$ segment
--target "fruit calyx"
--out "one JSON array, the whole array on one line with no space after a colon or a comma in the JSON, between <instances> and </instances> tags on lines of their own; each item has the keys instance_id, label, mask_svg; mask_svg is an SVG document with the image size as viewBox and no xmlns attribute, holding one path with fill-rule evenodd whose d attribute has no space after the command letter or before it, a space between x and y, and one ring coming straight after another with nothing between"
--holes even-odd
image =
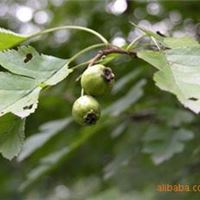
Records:
<instances>
[{"instance_id":1,"label":"fruit calyx","mask_svg":"<svg viewBox=\"0 0 200 200\"><path fill-rule=\"evenodd\" d=\"M107 67L104 69L103 70L103 75L102 75L104 79L108 82L111 82L114 78L115 77L113 73L112 72L111 68Z\"/></svg>"},{"instance_id":2,"label":"fruit calyx","mask_svg":"<svg viewBox=\"0 0 200 200\"><path fill-rule=\"evenodd\" d=\"M92 125L95 124L98 119L98 118L95 112L93 111L91 111L87 113L84 117L84 123L88 125Z\"/></svg>"}]
</instances>

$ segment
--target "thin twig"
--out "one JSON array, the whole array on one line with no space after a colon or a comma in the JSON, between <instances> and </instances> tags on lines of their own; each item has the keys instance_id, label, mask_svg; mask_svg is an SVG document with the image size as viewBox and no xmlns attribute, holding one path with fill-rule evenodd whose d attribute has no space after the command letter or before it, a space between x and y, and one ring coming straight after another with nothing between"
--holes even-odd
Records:
<instances>
[{"instance_id":1,"label":"thin twig","mask_svg":"<svg viewBox=\"0 0 200 200\"><path fill-rule=\"evenodd\" d=\"M140 35L133 40L127 47L126 50L130 50L133 46L133 44L134 46L136 42L137 42L145 36L147 35L143 34L141 35Z\"/></svg>"},{"instance_id":2,"label":"thin twig","mask_svg":"<svg viewBox=\"0 0 200 200\"><path fill-rule=\"evenodd\" d=\"M92 58L89 62L89 66L92 66L93 65L104 56L115 53L119 54L123 54L128 55L132 57L137 57L136 53L132 51L122 49L114 46L110 46L110 47L99 51L96 55L96 56Z\"/></svg>"},{"instance_id":3,"label":"thin twig","mask_svg":"<svg viewBox=\"0 0 200 200\"><path fill-rule=\"evenodd\" d=\"M150 38L151 38L154 43L157 47L160 52L161 49L158 43L155 38L151 36Z\"/></svg>"}]
</instances>

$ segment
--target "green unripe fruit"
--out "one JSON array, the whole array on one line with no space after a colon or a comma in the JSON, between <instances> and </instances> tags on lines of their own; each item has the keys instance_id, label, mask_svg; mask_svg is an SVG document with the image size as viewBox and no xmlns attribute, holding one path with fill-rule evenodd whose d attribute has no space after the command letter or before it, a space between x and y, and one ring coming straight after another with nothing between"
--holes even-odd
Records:
<instances>
[{"instance_id":1,"label":"green unripe fruit","mask_svg":"<svg viewBox=\"0 0 200 200\"><path fill-rule=\"evenodd\" d=\"M112 88L114 81L114 75L110 67L104 67L106 66L99 64L92 66L87 68L84 72L81 77L81 85L84 90L85 93L94 96L99 96L110 92Z\"/></svg>"},{"instance_id":2,"label":"green unripe fruit","mask_svg":"<svg viewBox=\"0 0 200 200\"><path fill-rule=\"evenodd\" d=\"M92 125L96 123L99 120L100 116L100 106L98 102L92 97L87 95L84 95L79 98L74 102L72 110L72 115L76 122L77 122L82 125Z\"/></svg>"}]
</instances>

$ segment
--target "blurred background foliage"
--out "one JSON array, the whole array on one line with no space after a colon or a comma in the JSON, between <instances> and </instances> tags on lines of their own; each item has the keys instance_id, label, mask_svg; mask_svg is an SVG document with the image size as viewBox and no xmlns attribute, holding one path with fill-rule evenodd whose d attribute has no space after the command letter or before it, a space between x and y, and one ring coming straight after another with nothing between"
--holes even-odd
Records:
<instances>
[{"instance_id":1,"label":"blurred background foliage","mask_svg":"<svg viewBox=\"0 0 200 200\"><path fill-rule=\"evenodd\" d=\"M162 193L156 192L156 185L161 184L199 184L200 155L199 140L200 118L183 108L173 95L160 91L154 84L152 77L154 69L139 59L131 59L125 56L120 56L108 64L116 74L116 83L111 95L99 98L103 112L102 119L95 127L81 127L73 122L71 118L71 107L75 99L79 97L81 88L79 83L74 80L82 73L82 69L70 75L65 81L54 87L47 89L42 93L38 110L27 119L26 132L27 140L19 157L11 162L1 158L0 173L0 200L19 200L23 199L32 200L113 200L136 200L199 199L199 193ZM141 26L154 31L159 31L164 34L176 37L188 35L199 39L200 35L199 13L200 7L199 1L149 1L109 0L105 1L51 0L0 0L0 26L24 34L35 32L50 27L65 25L77 25L86 26L99 32L115 45L121 46L130 42L140 34L139 30L134 29L129 22L133 21ZM32 45L40 52L63 58L68 58L85 47L99 42L87 33L76 31L61 30L44 36L38 40L33 41ZM74 64L80 63L90 58L97 52L93 51L79 58ZM19 192L20 188L24 192Z\"/></svg>"}]
</instances>

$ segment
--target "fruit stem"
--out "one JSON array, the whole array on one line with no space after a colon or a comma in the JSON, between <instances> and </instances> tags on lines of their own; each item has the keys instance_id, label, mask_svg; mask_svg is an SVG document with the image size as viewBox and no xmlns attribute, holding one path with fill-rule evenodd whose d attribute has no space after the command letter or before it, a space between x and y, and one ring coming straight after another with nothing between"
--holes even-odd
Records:
<instances>
[{"instance_id":1,"label":"fruit stem","mask_svg":"<svg viewBox=\"0 0 200 200\"><path fill-rule=\"evenodd\" d=\"M144 35L144 34L137 37L127 46L126 50L130 50L135 44L135 43L144 37L146 35Z\"/></svg>"},{"instance_id":2,"label":"fruit stem","mask_svg":"<svg viewBox=\"0 0 200 200\"><path fill-rule=\"evenodd\" d=\"M137 57L136 53L132 51L122 49L118 47L114 46L110 46L110 47L99 51L93 59L91 59L89 66L89 67L93 65L100 59L104 56L115 53L119 54L123 54L128 55L133 57Z\"/></svg>"},{"instance_id":3,"label":"fruit stem","mask_svg":"<svg viewBox=\"0 0 200 200\"><path fill-rule=\"evenodd\" d=\"M152 36L150 37L151 39L157 47L160 52L161 49L155 38Z\"/></svg>"},{"instance_id":4,"label":"fruit stem","mask_svg":"<svg viewBox=\"0 0 200 200\"><path fill-rule=\"evenodd\" d=\"M81 96L84 96L84 89L82 87L81 92Z\"/></svg>"},{"instance_id":5,"label":"fruit stem","mask_svg":"<svg viewBox=\"0 0 200 200\"><path fill-rule=\"evenodd\" d=\"M47 33L56 31L66 29L80 30L91 33L92 34L99 38L105 45L108 45L109 43L106 38L105 38L99 33L89 28L84 27L80 26L69 25L65 26L56 27L48 29L47 29L43 31L38 32L30 35L28 39L32 39L33 38Z\"/></svg>"},{"instance_id":6,"label":"fruit stem","mask_svg":"<svg viewBox=\"0 0 200 200\"><path fill-rule=\"evenodd\" d=\"M136 53L132 51L121 49L119 47L113 46L110 45L110 47L106 49L100 50L96 55L96 56L91 59L87 61L71 67L73 70L79 68L83 66L88 65L88 67L89 67L97 63L103 56L114 53L130 55L129 56L137 57ZM87 52L88 51L98 47L105 46L105 44L97 44L86 48L79 52L71 58L68 61L68 65L74 60L82 54Z\"/></svg>"}]
</instances>

